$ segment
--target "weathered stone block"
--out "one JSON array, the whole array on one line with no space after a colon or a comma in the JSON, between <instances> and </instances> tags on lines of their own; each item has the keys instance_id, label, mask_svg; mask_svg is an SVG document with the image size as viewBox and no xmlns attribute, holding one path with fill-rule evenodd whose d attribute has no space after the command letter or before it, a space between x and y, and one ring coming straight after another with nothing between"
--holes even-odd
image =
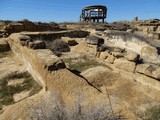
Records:
<instances>
[{"instance_id":1,"label":"weathered stone block","mask_svg":"<svg viewBox=\"0 0 160 120\"><path fill-rule=\"evenodd\" d=\"M154 64L154 62L157 58L158 56L158 52L156 48L157 47L149 46L151 45L146 45L142 47L141 52L141 57L143 58L144 62L151 62L151 60Z\"/></svg>"},{"instance_id":2,"label":"weathered stone block","mask_svg":"<svg viewBox=\"0 0 160 120\"><path fill-rule=\"evenodd\" d=\"M124 53L124 56L127 60L136 62L139 58L141 56L135 52L131 51L128 51Z\"/></svg>"},{"instance_id":3,"label":"weathered stone block","mask_svg":"<svg viewBox=\"0 0 160 120\"><path fill-rule=\"evenodd\" d=\"M144 64L141 64L137 65L136 70L136 72L141 73L154 78L156 79L160 79L160 67L152 64L146 64L148 63Z\"/></svg>"},{"instance_id":4,"label":"weathered stone block","mask_svg":"<svg viewBox=\"0 0 160 120\"><path fill-rule=\"evenodd\" d=\"M117 58L123 57L123 54L120 52L111 52L112 55Z\"/></svg>"},{"instance_id":5,"label":"weathered stone block","mask_svg":"<svg viewBox=\"0 0 160 120\"><path fill-rule=\"evenodd\" d=\"M118 58L120 59L115 59L114 63L115 67L116 67L123 70L130 72L134 72L136 65L135 63L127 60L128 59L122 58Z\"/></svg>"},{"instance_id":6,"label":"weathered stone block","mask_svg":"<svg viewBox=\"0 0 160 120\"><path fill-rule=\"evenodd\" d=\"M108 55L107 59L105 61L108 63L113 64L115 59L117 59L112 55Z\"/></svg>"},{"instance_id":7,"label":"weathered stone block","mask_svg":"<svg viewBox=\"0 0 160 120\"><path fill-rule=\"evenodd\" d=\"M101 52L100 55L101 60L102 59L106 59L109 55L109 53L105 52Z\"/></svg>"}]
</instances>

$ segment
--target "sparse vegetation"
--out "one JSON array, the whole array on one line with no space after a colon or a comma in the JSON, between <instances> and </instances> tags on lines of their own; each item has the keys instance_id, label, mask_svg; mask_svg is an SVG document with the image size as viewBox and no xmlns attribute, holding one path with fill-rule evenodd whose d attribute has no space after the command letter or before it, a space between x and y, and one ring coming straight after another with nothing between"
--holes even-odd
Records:
<instances>
[{"instance_id":1,"label":"sparse vegetation","mask_svg":"<svg viewBox=\"0 0 160 120\"><path fill-rule=\"evenodd\" d=\"M78 58L74 58L64 59L64 61L68 66L70 69L80 71L81 72L89 68L101 65L104 65L100 63L99 63L95 60L94 59L90 59L86 56L85 56Z\"/></svg>"},{"instance_id":2,"label":"sparse vegetation","mask_svg":"<svg viewBox=\"0 0 160 120\"><path fill-rule=\"evenodd\" d=\"M0 80L0 108L2 108L2 105L9 105L13 103L14 103L13 95L17 93L19 93L25 90L31 90L30 94L28 95L30 96L40 91L41 90L41 86L40 86L36 83L28 72L18 73L14 72L16 73L13 73L1 79ZM24 80L22 84L18 84L13 86L11 85L7 85L10 80L19 79L21 78L24 78Z\"/></svg>"},{"instance_id":3,"label":"sparse vegetation","mask_svg":"<svg viewBox=\"0 0 160 120\"><path fill-rule=\"evenodd\" d=\"M95 107L92 103L88 103L88 107L86 108L85 109L82 103L83 103L84 99L86 99L86 97L85 96L81 96L77 97L78 98L74 100L74 104L75 104L74 108L71 108L74 106L69 106L62 102L61 101L61 97L55 93L54 93L50 95L49 100L52 102L53 106L48 106L47 103L44 102L33 108L31 110L34 116L31 117L36 119L51 120L123 120L124 118L124 116L120 116L122 115L116 113L112 114L108 111L110 111L110 109L106 103L104 102L100 102L102 103L98 106L100 107ZM48 109L50 111L48 115L46 117L46 109Z\"/></svg>"}]
</instances>

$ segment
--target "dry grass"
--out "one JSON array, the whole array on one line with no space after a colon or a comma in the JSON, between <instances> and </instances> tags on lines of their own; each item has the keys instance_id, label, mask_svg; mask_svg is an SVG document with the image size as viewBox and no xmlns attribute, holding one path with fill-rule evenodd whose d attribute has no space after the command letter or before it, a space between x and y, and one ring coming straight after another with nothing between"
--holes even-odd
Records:
<instances>
[{"instance_id":1,"label":"dry grass","mask_svg":"<svg viewBox=\"0 0 160 120\"><path fill-rule=\"evenodd\" d=\"M69 69L74 70L80 71L81 72L88 69L92 67L103 65L103 64L97 62L96 60L88 58L87 56L81 56L83 57L75 58L71 58L63 59L64 62L68 65Z\"/></svg>"}]
</instances>

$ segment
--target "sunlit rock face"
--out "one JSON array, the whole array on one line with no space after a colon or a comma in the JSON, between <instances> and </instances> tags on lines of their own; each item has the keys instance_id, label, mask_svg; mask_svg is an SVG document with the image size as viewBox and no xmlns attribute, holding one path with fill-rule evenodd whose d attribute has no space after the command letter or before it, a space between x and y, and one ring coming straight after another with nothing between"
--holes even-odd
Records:
<instances>
[{"instance_id":1,"label":"sunlit rock face","mask_svg":"<svg viewBox=\"0 0 160 120\"><path fill-rule=\"evenodd\" d=\"M144 62L148 62L158 64L160 63L160 59L159 59L160 57L158 53L157 47L154 46L155 43L151 42L146 38L142 36L139 35L126 32L118 31L114 31L108 30L106 31L105 32L103 37L105 40L105 44L109 46L114 46L124 48L135 52L138 53L143 60Z\"/></svg>"}]
</instances>

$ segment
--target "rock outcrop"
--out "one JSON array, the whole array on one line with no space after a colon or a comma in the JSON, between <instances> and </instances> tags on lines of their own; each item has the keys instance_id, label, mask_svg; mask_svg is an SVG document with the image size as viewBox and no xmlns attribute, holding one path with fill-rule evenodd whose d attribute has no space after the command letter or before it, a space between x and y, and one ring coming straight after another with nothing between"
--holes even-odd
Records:
<instances>
[{"instance_id":1,"label":"rock outcrop","mask_svg":"<svg viewBox=\"0 0 160 120\"><path fill-rule=\"evenodd\" d=\"M139 54L141 58L142 58L144 62L148 62L156 64L159 64L160 62L160 58L159 60L160 55L157 53L159 53L157 48L159 47L157 46L153 46L156 44L152 42L151 42L146 38L145 38L142 36L136 34L126 33L128 32L116 31L105 31L105 32L103 36L103 38L106 40L104 41L107 46L111 46L123 48L133 51L138 54Z\"/></svg>"},{"instance_id":2,"label":"rock outcrop","mask_svg":"<svg viewBox=\"0 0 160 120\"><path fill-rule=\"evenodd\" d=\"M156 61L151 62L153 63L148 63L140 58L140 55L135 52L132 51L127 49L121 49L116 47L112 47L106 46L106 50L102 52L97 52L98 55L98 53L101 55L97 56L95 56L101 60L99 61L103 61L105 64L113 66L114 68L118 68L121 72L123 71L128 72L122 75L126 76L125 74L131 73L135 75L134 76L133 78L137 81L145 85L150 86L154 88L159 89L159 83L156 82L160 80L159 75L160 77L160 66L155 64L152 64ZM149 56L147 53L154 52L155 49L152 51L150 48L148 52L145 52L146 56L148 55L148 58L145 59L153 59L152 53L151 56L150 54L151 58ZM145 80L146 78L146 82Z\"/></svg>"}]
</instances>

